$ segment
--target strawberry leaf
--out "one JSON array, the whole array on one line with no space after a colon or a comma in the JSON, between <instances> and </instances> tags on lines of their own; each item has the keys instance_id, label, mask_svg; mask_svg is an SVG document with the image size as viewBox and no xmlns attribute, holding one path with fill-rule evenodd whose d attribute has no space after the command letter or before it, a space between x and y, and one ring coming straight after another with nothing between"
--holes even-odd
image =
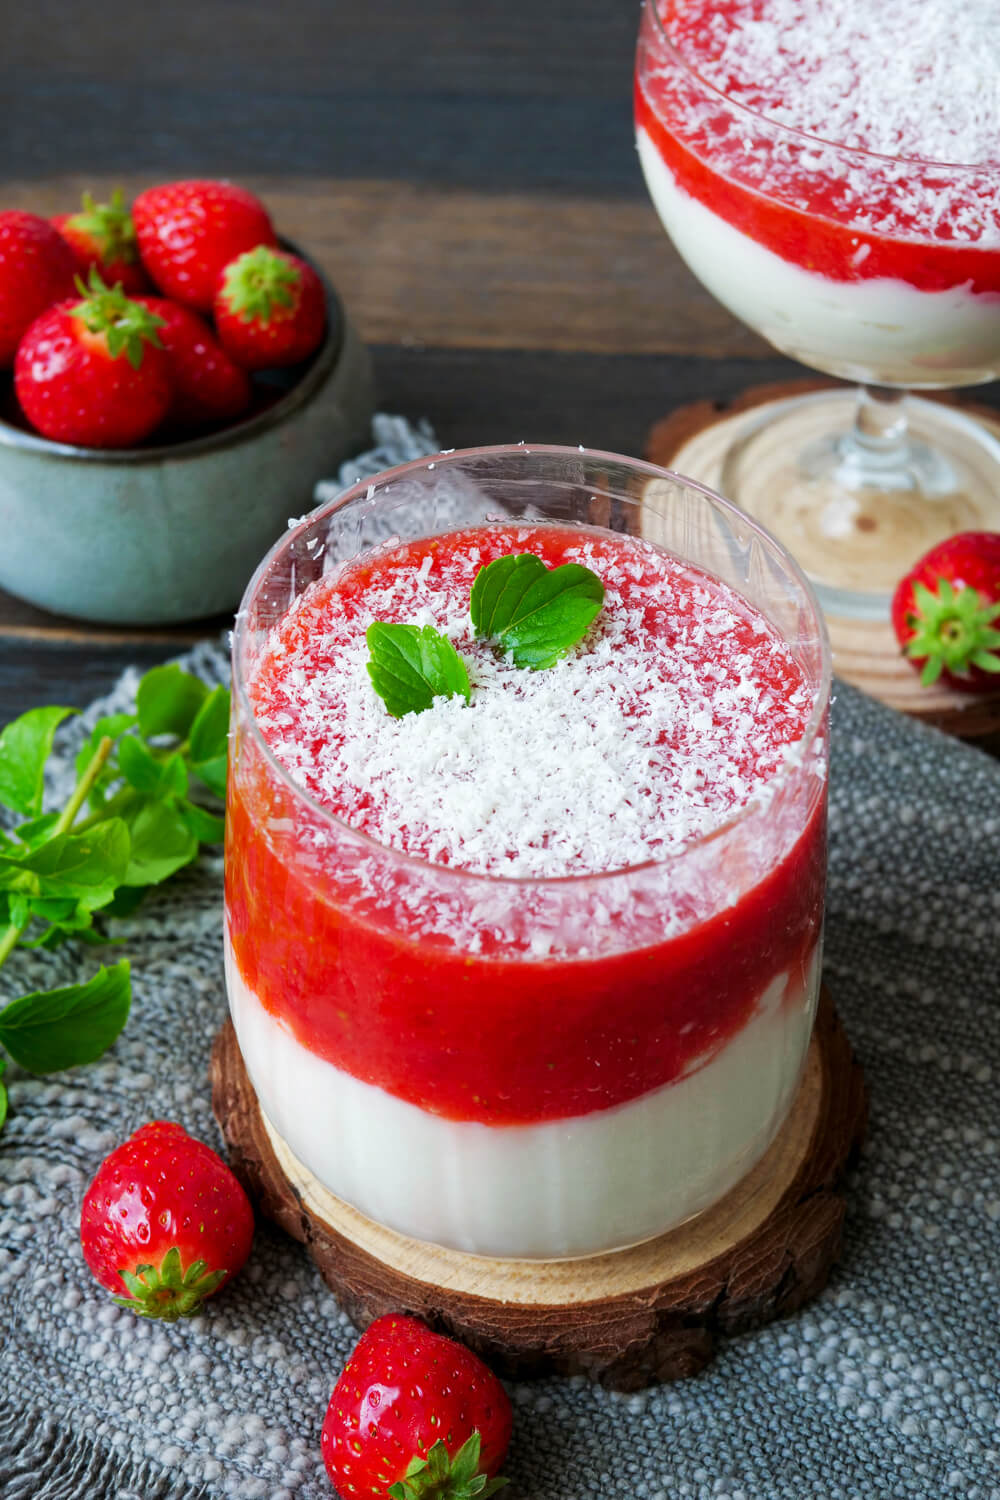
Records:
<instances>
[{"instance_id":1,"label":"strawberry leaf","mask_svg":"<svg viewBox=\"0 0 1000 1500\"><path fill-rule=\"evenodd\" d=\"M197 1312L204 1298L212 1294L226 1278L227 1269L208 1270L206 1261L198 1258L185 1271L176 1245L166 1252L158 1269L150 1264L137 1265L134 1272L124 1269L117 1271L130 1295L113 1299L118 1305L128 1308L141 1316L171 1322L182 1316L189 1316Z\"/></svg>"},{"instance_id":2,"label":"strawberry leaf","mask_svg":"<svg viewBox=\"0 0 1000 1500\"><path fill-rule=\"evenodd\" d=\"M229 311L245 323L258 322L266 326L273 320L276 310L294 308L301 273L285 256L264 244L237 256L224 270L221 291L222 298Z\"/></svg>"},{"instance_id":3,"label":"strawberry leaf","mask_svg":"<svg viewBox=\"0 0 1000 1500\"><path fill-rule=\"evenodd\" d=\"M163 345L157 331L166 321L126 295L119 284L112 288L107 287L96 268L91 265L88 284L77 277L76 282L82 299L69 310L70 316L80 319L90 332L103 335L110 355L117 359L123 352L134 369L140 368L146 343L162 349Z\"/></svg>"},{"instance_id":4,"label":"strawberry leaf","mask_svg":"<svg viewBox=\"0 0 1000 1500\"><path fill-rule=\"evenodd\" d=\"M485 1500L509 1482L501 1476L489 1480L480 1470L480 1432L475 1430L454 1456L450 1457L444 1442L439 1439L429 1450L426 1459L415 1457L410 1461L403 1479L389 1486L386 1494L393 1500Z\"/></svg>"},{"instance_id":5,"label":"strawberry leaf","mask_svg":"<svg viewBox=\"0 0 1000 1500\"><path fill-rule=\"evenodd\" d=\"M408 713L423 711L431 707L436 696L462 696L468 703L471 693L467 667L448 638L430 626L421 627L378 621L369 626L366 637L371 657L367 669L376 693L383 699L391 716L398 718Z\"/></svg>"},{"instance_id":6,"label":"strawberry leaf","mask_svg":"<svg viewBox=\"0 0 1000 1500\"><path fill-rule=\"evenodd\" d=\"M85 984L26 994L11 1002L0 1014L0 1042L20 1065L35 1073L52 1072L90 1062L102 1055L115 1040L127 1020L130 1004L129 963L123 960L112 968L102 968Z\"/></svg>"},{"instance_id":7,"label":"strawberry leaf","mask_svg":"<svg viewBox=\"0 0 1000 1500\"><path fill-rule=\"evenodd\" d=\"M583 565L568 563L550 570L534 553L501 557L478 571L470 595L470 612L476 637L493 637L512 657L516 665L537 670L550 667L582 639L603 605L604 587L599 577Z\"/></svg>"},{"instance_id":8,"label":"strawberry leaf","mask_svg":"<svg viewBox=\"0 0 1000 1500\"><path fill-rule=\"evenodd\" d=\"M993 623L1000 618L1000 603L990 602L977 589L968 586L956 590L949 579L940 578L935 591L919 581L913 584L913 607L905 618L912 635L905 645L905 654L916 662L923 662L920 683L929 687L946 671L955 676L967 677L972 666L991 673L1000 672L1000 632Z\"/></svg>"}]
</instances>

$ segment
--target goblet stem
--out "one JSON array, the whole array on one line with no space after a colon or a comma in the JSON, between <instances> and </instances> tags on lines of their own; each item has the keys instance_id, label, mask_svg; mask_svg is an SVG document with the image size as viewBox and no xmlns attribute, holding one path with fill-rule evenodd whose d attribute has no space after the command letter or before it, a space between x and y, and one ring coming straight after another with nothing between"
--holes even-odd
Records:
<instances>
[{"instance_id":1,"label":"goblet stem","mask_svg":"<svg viewBox=\"0 0 1000 1500\"><path fill-rule=\"evenodd\" d=\"M942 452L914 438L909 425L906 391L901 388L863 385L858 388L852 424L846 431L808 447L803 455L802 466L809 479L826 478L850 495L906 492L928 500L953 493L957 484L956 472Z\"/></svg>"}]
</instances>

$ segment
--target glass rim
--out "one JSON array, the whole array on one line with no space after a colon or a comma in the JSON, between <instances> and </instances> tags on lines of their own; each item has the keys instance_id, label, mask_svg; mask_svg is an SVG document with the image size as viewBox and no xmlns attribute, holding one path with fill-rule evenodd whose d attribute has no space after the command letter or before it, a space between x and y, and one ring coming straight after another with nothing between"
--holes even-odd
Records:
<instances>
[{"instance_id":1,"label":"glass rim","mask_svg":"<svg viewBox=\"0 0 1000 1500\"><path fill-rule=\"evenodd\" d=\"M605 881L674 866L694 851L717 840L765 808L801 768L827 716L832 688L832 651L823 613L814 589L800 566L773 534L720 494L682 474L626 455L585 447L522 442L438 451L362 478L300 518L269 550L249 580L235 618L231 653L234 696L246 718L253 741L265 764L293 797L341 835L357 841L375 854L437 878L476 883L485 888L580 888L588 882ZM357 500L378 501L372 490L419 471L456 466L470 459L532 457L538 455L595 462L616 466L695 491L757 534L794 579L811 611L820 652L817 693L802 738L795 743L799 754L782 765L757 793L721 823L659 857L607 870L544 877L497 875L441 864L382 843L338 815L299 784L271 749L257 721L243 669L250 606L282 552L293 545L296 538Z\"/></svg>"},{"instance_id":2,"label":"glass rim","mask_svg":"<svg viewBox=\"0 0 1000 1500\"><path fill-rule=\"evenodd\" d=\"M712 83L687 60L669 35L660 12L659 0L642 0L643 7L651 11L655 28L663 45L680 67L703 88L725 103L728 107L785 135L799 140L812 147L818 145L847 155L896 166L930 169L940 169L967 174L996 170L999 162L955 162L938 159L889 155L858 146L851 146L783 123L764 113L740 102Z\"/></svg>"}]
</instances>

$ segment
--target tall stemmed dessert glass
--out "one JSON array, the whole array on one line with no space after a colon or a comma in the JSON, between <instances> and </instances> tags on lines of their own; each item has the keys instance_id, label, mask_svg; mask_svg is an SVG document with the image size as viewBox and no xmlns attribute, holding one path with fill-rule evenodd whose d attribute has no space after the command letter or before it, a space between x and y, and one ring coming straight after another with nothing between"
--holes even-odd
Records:
<instances>
[{"instance_id":1,"label":"tall stemmed dessert glass","mask_svg":"<svg viewBox=\"0 0 1000 1500\"><path fill-rule=\"evenodd\" d=\"M824 884L829 652L817 603L799 569L766 533L713 493L643 463L583 450L513 447L437 455L359 484L286 535L250 584L234 637L234 709L226 852L227 971L232 1014L246 1066L269 1125L315 1179L371 1219L407 1235L480 1255L547 1258L592 1254L657 1235L717 1201L761 1159L792 1106L807 1051L817 995ZM604 593L598 612L551 663L520 660L492 612L472 618L471 584L488 565L526 555L543 592L561 578ZM423 639L436 691L391 707L383 671L367 671L392 631L411 654Z\"/></svg>"},{"instance_id":2,"label":"tall stemmed dessert glass","mask_svg":"<svg viewBox=\"0 0 1000 1500\"><path fill-rule=\"evenodd\" d=\"M655 208L681 256L713 295L778 349L823 373L862 383L860 391L822 391L790 399L745 426L725 456L720 489L776 533L803 565L831 614L883 617L896 579L929 547L959 529L1000 528L1000 445L982 423L950 407L905 393L976 385L1000 375L1000 74L993 0L897 0L886 6L860 0L645 0L638 45L635 94L638 150Z\"/></svg>"}]
</instances>

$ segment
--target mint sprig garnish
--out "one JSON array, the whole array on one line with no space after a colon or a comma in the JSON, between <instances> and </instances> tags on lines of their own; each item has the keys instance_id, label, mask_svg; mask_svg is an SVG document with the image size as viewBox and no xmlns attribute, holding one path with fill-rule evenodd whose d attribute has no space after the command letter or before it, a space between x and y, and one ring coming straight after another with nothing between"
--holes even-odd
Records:
<instances>
[{"instance_id":1,"label":"mint sprig garnish","mask_svg":"<svg viewBox=\"0 0 1000 1500\"><path fill-rule=\"evenodd\" d=\"M478 571L471 590L470 611L476 637L494 638L518 666L537 670L550 667L582 639L603 605L604 587L599 577L585 566L568 562L550 570L534 553L502 556Z\"/></svg>"},{"instance_id":2,"label":"mint sprig garnish","mask_svg":"<svg viewBox=\"0 0 1000 1500\"><path fill-rule=\"evenodd\" d=\"M159 883L196 858L200 844L220 842L224 828L220 810L191 799L192 782L199 783L211 801L224 793L229 701L225 688L214 690L174 665L149 671L138 684L137 711L101 718L77 754L75 787L62 811L42 812L44 774L57 726L73 711L59 706L30 710L0 731L0 804L24 820L0 833L0 966L17 947L51 947L70 939L100 945L111 941L105 922L130 915L149 886ZM0 1010L0 1045L22 1066L33 1072L49 1072L93 1061L111 1045L126 1022L130 1000L129 965L123 961L82 983L19 996ZM0 1082L0 1129L7 1111L6 1091Z\"/></svg>"},{"instance_id":3,"label":"mint sprig garnish","mask_svg":"<svg viewBox=\"0 0 1000 1500\"><path fill-rule=\"evenodd\" d=\"M468 672L464 662L448 638L432 627L376 621L369 626L366 635L370 656L367 669L375 690L385 703L389 714L395 718L429 709L437 696L460 696L468 702L471 694Z\"/></svg>"}]
</instances>

